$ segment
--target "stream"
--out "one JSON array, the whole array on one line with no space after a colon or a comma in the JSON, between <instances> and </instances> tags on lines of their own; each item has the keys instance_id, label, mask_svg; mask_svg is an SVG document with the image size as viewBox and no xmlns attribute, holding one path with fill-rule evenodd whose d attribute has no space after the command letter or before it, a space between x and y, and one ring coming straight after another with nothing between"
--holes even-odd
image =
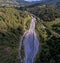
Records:
<instances>
[{"instance_id":1,"label":"stream","mask_svg":"<svg viewBox=\"0 0 60 63\"><path fill-rule=\"evenodd\" d=\"M32 21L31 22L29 31L27 32L25 36L24 40L23 44L24 42L24 46L25 58L24 63L34 63L34 59L36 58L37 53L39 49L39 42L35 32L35 23L36 19L33 17L32 16Z\"/></svg>"}]
</instances>

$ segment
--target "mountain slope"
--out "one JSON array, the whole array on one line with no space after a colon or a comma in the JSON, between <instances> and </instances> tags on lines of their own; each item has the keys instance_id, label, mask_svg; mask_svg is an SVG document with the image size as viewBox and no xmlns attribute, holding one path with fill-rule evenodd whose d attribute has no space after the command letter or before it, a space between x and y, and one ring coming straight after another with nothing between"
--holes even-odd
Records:
<instances>
[{"instance_id":1,"label":"mountain slope","mask_svg":"<svg viewBox=\"0 0 60 63\"><path fill-rule=\"evenodd\" d=\"M31 17L25 12L23 12L19 10L19 11L13 8L0 8L0 63L20 63L19 54L20 51L18 51L19 49L20 44L19 43L20 39L26 28L28 28Z\"/></svg>"}]
</instances>

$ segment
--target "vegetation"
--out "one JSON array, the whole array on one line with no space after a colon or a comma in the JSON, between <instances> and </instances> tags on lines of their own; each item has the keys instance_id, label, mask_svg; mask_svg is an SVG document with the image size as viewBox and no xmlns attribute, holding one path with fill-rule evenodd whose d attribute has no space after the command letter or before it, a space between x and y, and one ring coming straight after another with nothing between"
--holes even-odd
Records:
<instances>
[{"instance_id":1,"label":"vegetation","mask_svg":"<svg viewBox=\"0 0 60 63\"><path fill-rule=\"evenodd\" d=\"M41 19L45 21L51 21L55 20L55 19L60 17L60 10L56 4L49 4L45 5L40 5L33 7L32 6L29 8L27 8L27 12L28 11L32 13L39 17ZM34 12L33 13L33 11L34 11Z\"/></svg>"},{"instance_id":2,"label":"vegetation","mask_svg":"<svg viewBox=\"0 0 60 63\"><path fill-rule=\"evenodd\" d=\"M22 12L21 10L17 10L13 8L0 8L0 63L20 63L19 60L19 42L22 35L26 29L29 29L31 18L31 16L23 9L25 9L31 13L35 15L36 19L37 18L36 27L36 30L37 36L39 40L40 46L39 51L37 55L37 57L35 61L35 63L60 63L60 54L59 50L60 46L60 10L59 6L55 3L56 4L45 4L36 6L36 5L32 7L33 6L26 8L22 9L25 11ZM23 50L21 51L23 55L22 56L23 58L24 52ZM24 46L21 48L24 49ZM37 17L38 17L40 18L39 20Z\"/></svg>"},{"instance_id":3,"label":"vegetation","mask_svg":"<svg viewBox=\"0 0 60 63\"><path fill-rule=\"evenodd\" d=\"M31 17L25 12L23 12L19 10L17 10L13 8L0 8L0 63L20 63L19 60L20 62L19 55L19 47L20 43L19 42L22 35L26 29L27 28L29 28L27 26L29 21L30 22L31 21ZM27 25L26 26L26 24L27 24Z\"/></svg>"},{"instance_id":4,"label":"vegetation","mask_svg":"<svg viewBox=\"0 0 60 63\"><path fill-rule=\"evenodd\" d=\"M51 7L49 7L50 8L50 10L49 9L47 14L49 13L49 16L48 16L44 18L44 14L46 16L45 12L44 11L45 9L47 9L45 5L44 6L42 5L41 7L39 6L40 8L37 8L33 13L34 14L40 18L40 20L37 20L37 23L36 23L36 31L39 39L39 42L40 42L40 48L39 48L39 51L36 60L35 60L35 63L59 63L60 60L59 59L60 58L59 50L60 46L59 45L60 43L59 42L60 42L60 16L58 11L57 8L54 9L53 7L53 9L55 12L53 12L51 11L53 13L53 15L50 13ZM50 20L48 20L49 18L50 14L52 17L50 17ZM42 16L39 15L43 14L43 18L41 18ZM55 12L57 12L57 14L54 14ZM43 8L43 10L41 9L40 8ZM34 7L33 9L35 9ZM38 11L40 11L40 13ZM39 9L39 10L36 10ZM54 15L54 18L53 15ZM58 15L59 15L59 18ZM36 14L36 13L38 13ZM55 15L57 15L55 16ZM45 9L44 9L45 8ZM56 11L57 10L57 11ZM36 11L37 11L37 12ZM57 16L57 17L56 17ZM47 20L46 20L47 19Z\"/></svg>"},{"instance_id":5,"label":"vegetation","mask_svg":"<svg viewBox=\"0 0 60 63\"><path fill-rule=\"evenodd\" d=\"M51 22L42 22L42 21L38 21L37 24L36 24L37 26L36 26L36 31L38 35L39 41L40 42L40 48L39 48L39 51L35 63L59 63L59 58L60 58L59 56L60 56L60 54L59 54L59 48L60 48L60 46L59 46L60 43L59 42L60 42L60 35L59 35L60 30L58 30L60 27L57 26L60 26L57 24L56 21L55 22L52 22L52 25L51 25ZM57 30L59 31L57 32ZM50 26L49 23L50 23ZM58 22L59 23L59 22ZM54 24L55 24L55 25ZM52 27L53 26L53 27ZM56 28L55 28L56 27Z\"/></svg>"},{"instance_id":6,"label":"vegetation","mask_svg":"<svg viewBox=\"0 0 60 63\"><path fill-rule=\"evenodd\" d=\"M36 7L36 5L32 7L32 4L31 7L26 8L26 10L38 17L40 17L38 18L37 17L36 29L37 35L39 39L40 45L39 51L37 55L37 57L35 61L35 63L59 63L60 62L59 58L60 60L59 47L60 49L59 43L60 45L59 41L60 43L60 9L59 4L53 3L54 4L48 3L50 4L37 5ZM40 18L40 21L39 19Z\"/></svg>"}]
</instances>

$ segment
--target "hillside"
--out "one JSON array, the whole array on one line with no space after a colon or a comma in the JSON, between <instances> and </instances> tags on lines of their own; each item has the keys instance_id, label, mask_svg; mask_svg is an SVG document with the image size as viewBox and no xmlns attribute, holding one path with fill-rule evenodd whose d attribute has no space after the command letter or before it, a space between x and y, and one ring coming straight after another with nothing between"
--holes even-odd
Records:
<instances>
[{"instance_id":1,"label":"hillside","mask_svg":"<svg viewBox=\"0 0 60 63\"><path fill-rule=\"evenodd\" d=\"M59 18L60 17L60 13L58 12L60 12L60 8L57 4L53 3L55 4L50 3L52 4L45 4L37 5L33 5L26 7L26 10L37 16L41 19L45 21L51 21L56 19L54 18ZM33 11L34 11L34 12L33 13Z\"/></svg>"},{"instance_id":2,"label":"hillside","mask_svg":"<svg viewBox=\"0 0 60 63\"><path fill-rule=\"evenodd\" d=\"M59 63L60 61L60 54L59 50L60 46L59 47L60 41L60 18L59 18L55 20L50 22L45 22L41 20L36 20L38 21L36 25L36 30L39 40L40 46L39 51L37 57L35 61L35 63Z\"/></svg>"},{"instance_id":3,"label":"hillside","mask_svg":"<svg viewBox=\"0 0 60 63\"><path fill-rule=\"evenodd\" d=\"M44 4L33 5L35 6L32 5L28 7L26 7L26 10L35 15L37 20L36 27L36 31L39 39L40 47L37 57L35 61L35 63L59 63L59 58L60 58L59 54L60 56L59 51L60 45L59 47L60 42L59 44L60 40L60 7L55 3L44 3L46 4L42 3Z\"/></svg>"},{"instance_id":4,"label":"hillside","mask_svg":"<svg viewBox=\"0 0 60 63\"><path fill-rule=\"evenodd\" d=\"M30 15L25 12L19 11L13 8L0 8L0 63L20 63L19 60L20 62L19 55L19 47L20 43L19 42L22 35L26 29L28 29L30 21L31 21L31 17L29 16Z\"/></svg>"},{"instance_id":5,"label":"hillside","mask_svg":"<svg viewBox=\"0 0 60 63\"><path fill-rule=\"evenodd\" d=\"M10 2L8 1L13 2L24 2L24 0L0 0L0 2Z\"/></svg>"}]
</instances>

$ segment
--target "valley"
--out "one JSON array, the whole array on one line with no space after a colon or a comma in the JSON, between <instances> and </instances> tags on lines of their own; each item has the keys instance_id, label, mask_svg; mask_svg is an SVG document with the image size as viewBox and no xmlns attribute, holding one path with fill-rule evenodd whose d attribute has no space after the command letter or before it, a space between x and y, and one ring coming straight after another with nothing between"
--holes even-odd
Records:
<instances>
[{"instance_id":1,"label":"valley","mask_svg":"<svg viewBox=\"0 0 60 63\"><path fill-rule=\"evenodd\" d=\"M53 1L55 0L48 1L50 0L45 0L42 2L39 1L39 4L36 0L34 3L26 1L22 0L24 1L14 1L14 0L7 2L4 0L2 1L4 2L0 2L0 63L60 63L60 48L59 50L60 46L60 1L58 0Z\"/></svg>"}]
</instances>

